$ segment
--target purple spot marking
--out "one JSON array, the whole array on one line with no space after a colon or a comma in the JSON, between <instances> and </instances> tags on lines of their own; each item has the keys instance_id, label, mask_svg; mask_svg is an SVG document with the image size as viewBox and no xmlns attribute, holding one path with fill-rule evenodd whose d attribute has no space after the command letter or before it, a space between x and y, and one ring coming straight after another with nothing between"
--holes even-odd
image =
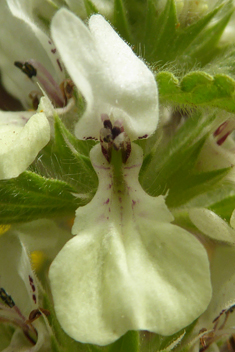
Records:
<instances>
[{"instance_id":1,"label":"purple spot marking","mask_svg":"<svg viewBox=\"0 0 235 352\"><path fill-rule=\"evenodd\" d=\"M36 296L37 295L33 294L32 297L35 304L36 304L37 300L36 301Z\"/></svg>"},{"instance_id":2,"label":"purple spot marking","mask_svg":"<svg viewBox=\"0 0 235 352\"><path fill-rule=\"evenodd\" d=\"M29 281L32 291L35 292L36 290L36 288L34 284L33 278L29 275Z\"/></svg>"},{"instance_id":3,"label":"purple spot marking","mask_svg":"<svg viewBox=\"0 0 235 352\"><path fill-rule=\"evenodd\" d=\"M132 200L132 209L133 209L136 203L136 201Z\"/></svg>"},{"instance_id":4,"label":"purple spot marking","mask_svg":"<svg viewBox=\"0 0 235 352\"><path fill-rule=\"evenodd\" d=\"M111 189L112 185L110 183L108 186L108 189Z\"/></svg>"},{"instance_id":5,"label":"purple spot marking","mask_svg":"<svg viewBox=\"0 0 235 352\"><path fill-rule=\"evenodd\" d=\"M51 50L51 51L54 55L56 52L56 48L52 49Z\"/></svg>"},{"instance_id":6,"label":"purple spot marking","mask_svg":"<svg viewBox=\"0 0 235 352\"><path fill-rule=\"evenodd\" d=\"M122 202L122 198L120 197L118 198L120 203Z\"/></svg>"},{"instance_id":7,"label":"purple spot marking","mask_svg":"<svg viewBox=\"0 0 235 352\"><path fill-rule=\"evenodd\" d=\"M83 137L84 140L97 140L97 138L93 137Z\"/></svg>"},{"instance_id":8,"label":"purple spot marking","mask_svg":"<svg viewBox=\"0 0 235 352\"><path fill-rule=\"evenodd\" d=\"M107 220L109 220L109 217L107 217Z\"/></svg>"},{"instance_id":9,"label":"purple spot marking","mask_svg":"<svg viewBox=\"0 0 235 352\"><path fill-rule=\"evenodd\" d=\"M59 59L56 60L60 70L63 71L61 64Z\"/></svg>"},{"instance_id":10,"label":"purple spot marking","mask_svg":"<svg viewBox=\"0 0 235 352\"><path fill-rule=\"evenodd\" d=\"M48 43L51 45L52 43L49 39Z\"/></svg>"},{"instance_id":11,"label":"purple spot marking","mask_svg":"<svg viewBox=\"0 0 235 352\"><path fill-rule=\"evenodd\" d=\"M109 208L109 212L111 212L111 208Z\"/></svg>"},{"instance_id":12,"label":"purple spot marking","mask_svg":"<svg viewBox=\"0 0 235 352\"><path fill-rule=\"evenodd\" d=\"M141 164L137 164L127 167L129 166L125 166L124 169L128 170L129 169L136 168L134 167L139 167L143 164L139 163Z\"/></svg>"},{"instance_id":13,"label":"purple spot marking","mask_svg":"<svg viewBox=\"0 0 235 352\"><path fill-rule=\"evenodd\" d=\"M104 204L108 204L109 202L109 197L104 203Z\"/></svg>"},{"instance_id":14,"label":"purple spot marking","mask_svg":"<svg viewBox=\"0 0 235 352\"><path fill-rule=\"evenodd\" d=\"M148 137L148 135L146 134L140 137L137 138L139 139L143 139Z\"/></svg>"},{"instance_id":15,"label":"purple spot marking","mask_svg":"<svg viewBox=\"0 0 235 352\"><path fill-rule=\"evenodd\" d=\"M19 117L22 119L22 120L27 122L29 119L30 118L27 118L22 115L22 116Z\"/></svg>"}]
</instances>

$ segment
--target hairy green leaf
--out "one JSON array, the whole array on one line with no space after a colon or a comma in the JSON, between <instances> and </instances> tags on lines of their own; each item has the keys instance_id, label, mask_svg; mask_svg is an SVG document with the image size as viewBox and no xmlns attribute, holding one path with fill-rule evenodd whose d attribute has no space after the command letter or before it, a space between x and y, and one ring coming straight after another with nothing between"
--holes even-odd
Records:
<instances>
[{"instance_id":1,"label":"hairy green leaf","mask_svg":"<svg viewBox=\"0 0 235 352\"><path fill-rule=\"evenodd\" d=\"M42 218L50 218L69 215L73 217L75 211L78 206L85 205L91 199L86 194L74 195L75 190L63 181L48 179L31 172L26 171L18 177L13 179L0 181L0 223L9 224L16 222L24 222Z\"/></svg>"},{"instance_id":2,"label":"hairy green leaf","mask_svg":"<svg viewBox=\"0 0 235 352\"><path fill-rule=\"evenodd\" d=\"M209 106L221 108L229 112L235 112L235 80L229 76L224 74L217 74L212 76L205 72L201 71L196 71L188 73L179 81L171 72L162 71L157 74L156 79L158 83L160 97L161 101L173 104L187 105L195 107L195 105L200 106Z\"/></svg>"},{"instance_id":3,"label":"hairy green leaf","mask_svg":"<svg viewBox=\"0 0 235 352\"><path fill-rule=\"evenodd\" d=\"M144 49L144 57L150 62L162 66L174 61L174 65L180 67L183 65L188 69L192 68L197 63L203 65L203 60L207 62L202 54L210 58L210 53L214 53L217 47L218 41L233 11L231 0L224 2L204 15L199 16L199 19L192 19L188 18L185 22L177 17L175 1L171 0L167 1L164 9L160 13L158 4L152 0L147 0L147 9L145 19L145 28L143 38L141 42ZM216 17L216 24L212 26L211 23ZM207 48L203 53L202 48ZM222 13L223 15L217 16Z\"/></svg>"},{"instance_id":4,"label":"hairy green leaf","mask_svg":"<svg viewBox=\"0 0 235 352\"><path fill-rule=\"evenodd\" d=\"M130 43L132 42L129 25L128 23L127 16L127 11L124 4L122 0L114 0L114 25L116 29L121 36L123 38L129 42Z\"/></svg>"},{"instance_id":5,"label":"hairy green leaf","mask_svg":"<svg viewBox=\"0 0 235 352\"><path fill-rule=\"evenodd\" d=\"M140 174L140 182L143 187L150 195L155 196L169 192L169 198L171 193L175 197L178 193L178 196L174 199L168 198L171 205L178 206L183 202L187 201L189 196L193 196L195 192L194 186L199 187L200 183L204 184L205 180L201 175L198 179L193 172L196 161L210 129L211 123L214 121L215 115L205 116L201 113L198 112L186 121L171 140L166 146L157 148L152 155L150 154L146 156ZM181 194L178 190L184 188L184 198L180 196ZM186 189L187 187L191 189L192 193L187 195ZM213 177L218 175L208 175Z\"/></svg>"},{"instance_id":6,"label":"hairy green leaf","mask_svg":"<svg viewBox=\"0 0 235 352\"><path fill-rule=\"evenodd\" d=\"M89 156L90 149L95 145L95 142L90 140L87 141L79 140L72 134L68 131L62 122L59 117L55 117L55 138L42 152L32 170L38 172L44 176L52 178L51 177L67 182L77 193L83 193L94 194L98 185L98 178L91 164Z\"/></svg>"}]
</instances>

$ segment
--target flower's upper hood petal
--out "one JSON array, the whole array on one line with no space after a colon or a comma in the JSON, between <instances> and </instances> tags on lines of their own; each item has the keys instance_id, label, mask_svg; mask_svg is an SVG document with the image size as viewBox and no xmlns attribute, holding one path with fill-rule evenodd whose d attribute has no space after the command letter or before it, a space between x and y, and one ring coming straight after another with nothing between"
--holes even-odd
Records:
<instances>
[{"instance_id":1,"label":"flower's upper hood petal","mask_svg":"<svg viewBox=\"0 0 235 352\"><path fill-rule=\"evenodd\" d=\"M209 265L205 249L194 236L177 226L170 224L172 217L164 202L164 197L153 198L147 195L140 186L137 178L142 159L142 150L133 144L131 156L123 167L123 175L127 186L124 193L113 185L111 166L106 162L98 145L91 150L92 163L99 176L99 188L94 198L88 205L77 210L73 232L78 234L65 245L52 264L49 273L57 317L65 331L72 337L79 341L103 345L111 343L129 330L147 330L166 335L170 335L191 323L195 319L206 309L211 297Z\"/></svg>"},{"instance_id":2,"label":"flower's upper hood petal","mask_svg":"<svg viewBox=\"0 0 235 352\"><path fill-rule=\"evenodd\" d=\"M32 310L38 308L38 295L35 276L34 276L26 250L19 238L9 232L8 232L0 237L0 286L10 295L17 306L21 311L22 314L27 317Z\"/></svg>"},{"instance_id":3,"label":"flower's upper hood petal","mask_svg":"<svg viewBox=\"0 0 235 352\"><path fill-rule=\"evenodd\" d=\"M54 77L58 77L58 80L62 80L64 77L64 72L62 72L62 68L60 63L58 63L59 58L58 58L56 50L53 45L53 44L48 36L38 24L35 20L33 13L36 2L29 0L7 0L8 5L13 15L27 24L27 38L29 35L32 39L32 34L34 34L34 41L36 42L36 46L32 46L36 48L35 54L30 57L25 58L28 59L38 59L37 54L44 51L44 59L39 61L44 64L48 69ZM25 38L23 38L21 44L24 47ZM21 56L17 60L22 60ZM32 30L29 33L29 27Z\"/></svg>"},{"instance_id":4,"label":"flower's upper hood petal","mask_svg":"<svg viewBox=\"0 0 235 352\"><path fill-rule=\"evenodd\" d=\"M28 93L36 89L34 83L16 67L14 65L14 61L25 61L33 57L37 60L41 62L48 68L51 62L46 58L45 51L38 41L34 34L30 29L28 25L21 20L13 16L7 5L5 0L0 1L0 22L5 24L0 27L0 45L1 49L0 62L1 76L2 82L7 91L19 99L26 108L29 104L29 100Z\"/></svg>"},{"instance_id":5,"label":"flower's upper hood petal","mask_svg":"<svg viewBox=\"0 0 235 352\"><path fill-rule=\"evenodd\" d=\"M89 21L89 30L80 19L67 10L63 9L57 12L52 21L52 36L70 75L76 85L85 97L87 105L85 113L77 124L75 133L78 138L88 138L90 137L99 138L99 132L102 126L100 115L104 113L108 114L114 120L121 119L125 130L131 139L135 139L149 136L155 131L158 121L158 94L156 82L152 73L143 62L133 53L131 49L118 35L103 17L99 15L93 15Z\"/></svg>"}]
</instances>

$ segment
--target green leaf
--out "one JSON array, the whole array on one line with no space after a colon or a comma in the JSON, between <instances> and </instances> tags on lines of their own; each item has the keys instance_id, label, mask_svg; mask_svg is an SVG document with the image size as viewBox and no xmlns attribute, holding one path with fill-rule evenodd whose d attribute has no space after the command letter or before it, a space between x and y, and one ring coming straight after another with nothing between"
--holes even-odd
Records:
<instances>
[{"instance_id":1,"label":"green leaf","mask_svg":"<svg viewBox=\"0 0 235 352\"><path fill-rule=\"evenodd\" d=\"M87 12L87 16L89 17L93 14L96 14L100 12L98 10L92 1L90 0L84 0L84 4Z\"/></svg>"},{"instance_id":2,"label":"green leaf","mask_svg":"<svg viewBox=\"0 0 235 352\"><path fill-rule=\"evenodd\" d=\"M199 112L186 121L168 144L166 147L158 147L154 154L146 157L140 172L140 182L143 187L150 195L155 196L166 193L169 189L172 192L177 192L178 186L186 180L188 176L192 174L193 168L204 142L211 125L215 118L215 115L207 116ZM145 160L147 160L147 165L145 164ZM151 161L148 160L151 156Z\"/></svg>"},{"instance_id":3,"label":"green leaf","mask_svg":"<svg viewBox=\"0 0 235 352\"><path fill-rule=\"evenodd\" d=\"M158 83L161 102L168 102L166 103L194 106L209 106L221 108L229 112L235 112L235 80L229 76L224 74L216 74L214 77L202 71L195 71L187 74L179 81L171 72L162 71L157 74L156 79Z\"/></svg>"},{"instance_id":4,"label":"green leaf","mask_svg":"<svg viewBox=\"0 0 235 352\"><path fill-rule=\"evenodd\" d=\"M90 140L87 141L79 140L72 134L68 131L57 115L55 118L55 138L42 152L38 159L38 162L34 163L34 167L32 170L51 178L52 177L64 181L74 189L76 193L86 193L92 196L96 191L98 184L98 179L90 161L89 154L91 149L95 144L95 142Z\"/></svg>"},{"instance_id":5,"label":"green leaf","mask_svg":"<svg viewBox=\"0 0 235 352\"><path fill-rule=\"evenodd\" d=\"M208 172L197 173L192 171L192 173L188 172L183 179L181 174L182 170L181 169L179 175L175 174L171 184L169 186L170 190L166 200L168 207L178 207L185 203L191 199L198 195L209 191L212 187L220 182L231 170L231 168L224 168L226 169L221 169Z\"/></svg>"},{"instance_id":6,"label":"green leaf","mask_svg":"<svg viewBox=\"0 0 235 352\"><path fill-rule=\"evenodd\" d=\"M154 60L164 60L165 50L168 52L170 47L175 39L176 33L177 18L176 14L175 1L173 0L167 0L165 8L159 16L156 16L156 12L155 5L153 0L148 0L147 17L145 35L144 43L145 49L145 53L146 59L150 62Z\"/></svg>"},{"instance_id":7,"label":"green leaf","mask_svg":"<svg viewBox=\"0 0 235 352\"><path fill-rule=\"evenodd\" d=\"M17 222L24 222L42 218L50 218L62 216L74 216L74 212L79 206L87 204L91 198L86 195L87 194L76 197L72 194L76 191L64 182L57 180L47 179L32 172L26 171L17 178L0 181L0 223L5 224L9 224Z\"/></svg>"},{"instance_id":8,"label":"green leaf","mask_svg":"<svg viewBox=\"0 0 235 352\"><path fill-rule=\"evenodd\" d=\"M124 39L130 43L134 42L133 41L131 37L130 30L127 18L127 11L122 0L114 0L114 23L113 23L117 31L123 39Z\"/></svg>"},{"instance_id":9,"label":"green leaf","mask_svg":"<svg viewBox=\"0 0 235 352\"><path fill-rule=\"evenodd\" d=\"M221 11L221 17L217 20L215 24L210 26L203 31L203 34L197 37L189 51L190 52L186 52L186 55L190 55L195 61L200 62L202 66L206 65L207 63L211 61L216 54L220 52L220 48L217 47L218 42L226 27L234 11L234 6L232 1L228 1L226 5L223 7L223 11Z\"/></svg>"},{"instance_id":10,"label":"green leaf","mask_svg":"<svg viewBox=\"0 0 235 352\"><path fill-rule=\"evenodd\" d=\"M181 67L183 62L189 70L196 62L196 58L189 54L191 49L193 48L198 50L198 57L200 47L208 42L208 38L204 35L205 31L209 35L210 33L210 49L214 49L217 44L218 39L225 25L225 20L223 17L217 26L214 26L214 30L208 31L207 28L211 21L218 13L224 10L225 3L215 8L204 16L202 16L191 24L186 21L186 23L180 23L177 17L175 4L175 0L168 0L163 11L158 14L158 6L156 2L152 0L148 0L147 3L145 34L142 43L143 47L145 48L144 55L147 60L152 63L158 63L162 66L167 63L175 61L174 62ZM194 43L201 34L200 45L195 46ZM194 53L196 55L195 50Z\"/></svg>"},{"instance_id":11,"label":"green leaf","mask_svg":"<svg viewBox=\"0 0 235 352\"><path fill-rule=\"evenodd\" d=\"M186 208L197 207L205 207L215 212L216 214L229 223L232 213L235 208L235 186L233 182L225 181L227 182L221 182L210 190L196 197L189 202L185 206Z\"/></svg>"},{"instance_id":12,"label":"green leaf","mask_svg":"<svg viewBox=\"0 0 235 352\"><path fill-rule=\"evenodd\" d=\"M173 73L165 71L161 71L163 72L158 73L156 77L156 78L158 85L160 97L161 100L170 100L172 96L176 95L176 96L180 94L180 90L179 81L174 75ZM173 97L172 100L174 99Z\"/></svg>"},{"instance_id":13,"label":"green leaf","mask_svg":"<svg viewBox=\"0 0 235 352\"><path fill-rule=\"evenodd\" d=\"M139 332L135 331L128 331L127 333L110 346L108 352L138 352L139 350Z\"/></svg>"},{"instance_id":14,"label":"green leaf","mask_svg":"<svg viewBox=\"0 0 235 352\"><path fill-rule=\"evenodd\" d=\"M218 11L222 9L223 5L220 5L220 6L214 9L210 12L204 16L202 17L196 22L192 24L181 29L179 25L179 27L177 32L177 36L174 41L172 45L172 47L169 53L168 60L171 61L178 57L176 56L181 56L185 51L193 42L205 28L208 24L215 16L218 12ZM203 33L203 39L204 37L204 31Z\"/></svg>"}]
</instances>

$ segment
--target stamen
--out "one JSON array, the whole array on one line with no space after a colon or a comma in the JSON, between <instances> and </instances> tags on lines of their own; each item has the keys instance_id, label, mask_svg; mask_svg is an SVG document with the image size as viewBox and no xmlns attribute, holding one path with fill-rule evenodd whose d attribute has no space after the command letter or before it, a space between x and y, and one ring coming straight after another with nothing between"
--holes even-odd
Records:
<instances>
[{"instance_id":1,"label":"stamen","mask_svg":"<svg viewBox=\"0 0 235 352\"><path fill-rule=\"evenodd\" d=\"M212 331L206 332L207 331L206 329L202 329L199 333L205 331L205 333L200 339L200 352L203 352L209 348L211 344L219 340L227 333L224 329L228 319L229 315L234 311L235 307L235 305L233 305L227 309L223 309L220 313L213 321L215 324ZM219 326L220 321L222 316L225 316L223 323Z\"/></svg>"},{"instance_id":2,"label":"stamen","mask_svg":"<svg viewBox=\"0 0 235 352\"><path fill-rule=\"evenodd\" d=\"M74 86L75 86L72 80L70 79L66 79L60 84L60 88L64 96L65 102L66 100L66 106L69 99L70 100L73 96Z\"/></svg>"},{"instance_id":3,"label":"stamen","mask_svg":"<svg viewBox=\"0 0 235 352\"><path fill-rule=\"evenodd\" d=\"M29 95L30 99L31 98L34 111L35 110L37 110L40 100L41 97L43 96L41 92L37 91L32 91Z\"/></svg>"},{"instance_id":4,"label":"stamen","mask_svg":"<svg viewBox=\"0 0 235 352\"><path fill-rule=\"evenodd\" d=\"M100 139L102 152L106 159L109 163L111 162L112 152L113 147L117 151L121 150L122 156L122 163L126 163L130 155L131 151L131 143L128 135L124 132L124 128L119 120L115 121L114 126L106 114L102 114L101 117L104 127L100 131Z\"/></svg>"},{"instance_id":5,"label":"stamen","mask_svg":"<svg viewBox=\"0 0 235 352\"><path fill-rule=\"evenodd\" d=\"M20 328L21 328L24 334L29 341L34 345L36 344L37 339L37 335L38 335L36 330L29 320L27 320L16 305L14 301L10 295L6 292L4 288L0 288L0 297L4 303L5 305L0 304L0 322L11 324Z\"/></svg>"},{"instance_id":6,"label":"stamen","mask_svg":"<svg viewBox=\"0 0 235 352\"><path fill-rule=\"evenodd\" d=\"M46 69L42 64L32 59L29 60L25 62L16 61L15 63L14 63L16 67L20 68L22 72L26 74L29 78L33 80L33 82L38 83L45 91L50 99L52 100L56 107L64 107L66 104L66 100L62 91L59 85L54 79L52 76Z\"/></svg>"},{"instance_id":7,"label":"stamen","mask_svg":"<svg viewBox=\"0 0 235 352\"><path fill-rule=\"evenodd\" d=\"M0 297L5 304L11 308L15 306L15 303L10 295L9 296L3 288L0 288Z\"/></svg>"},{"instance_id":8,"label":"stamen","mask_svg":"<svg viewBox=\"0 0 235 352\"><path fill-rule=\"evenodd\" d=\"M217 128L213 134L213 135L215 139L217 144L220 146L225 142L228 136L232 133L235 128L235 121L232 119L231 119L224 122Z\"/></svg>"},{"instance_id":9,"label":"stamen","mask_svg":"<svg viewBox=\"0 0 235 352\"><path fill-rule=\"evenodd\" d=\"M37 75L37 70L28 62L22 63L17 61L14 63L16 67L20 68L22 72L26 74L29 78L31 78Z\"/></svg>"},{"instance_id":10,"label":"stamen","mask_svg":"<svg viewBox=\"0 0 235 352\"><path fill-rule=\"evenodd\" d=\"M104 127L105 129L109 129L112 130L112 124L110 120L105 120L103 121Z\"/></svg>"},{"instance_id":11,"label":"stamen","mask_svg":"<svg viewBox=\"0 0 235 352\"><path fill-rule=\"evenodd\" d=\"M32 323L34 321L37 319L43 314L46 316L49 316L50 315L50 311L49 311L45 309L41 308L39 309L35 309L31 311L29 315L28 322Z\"/></svg>"}]
</instances>

